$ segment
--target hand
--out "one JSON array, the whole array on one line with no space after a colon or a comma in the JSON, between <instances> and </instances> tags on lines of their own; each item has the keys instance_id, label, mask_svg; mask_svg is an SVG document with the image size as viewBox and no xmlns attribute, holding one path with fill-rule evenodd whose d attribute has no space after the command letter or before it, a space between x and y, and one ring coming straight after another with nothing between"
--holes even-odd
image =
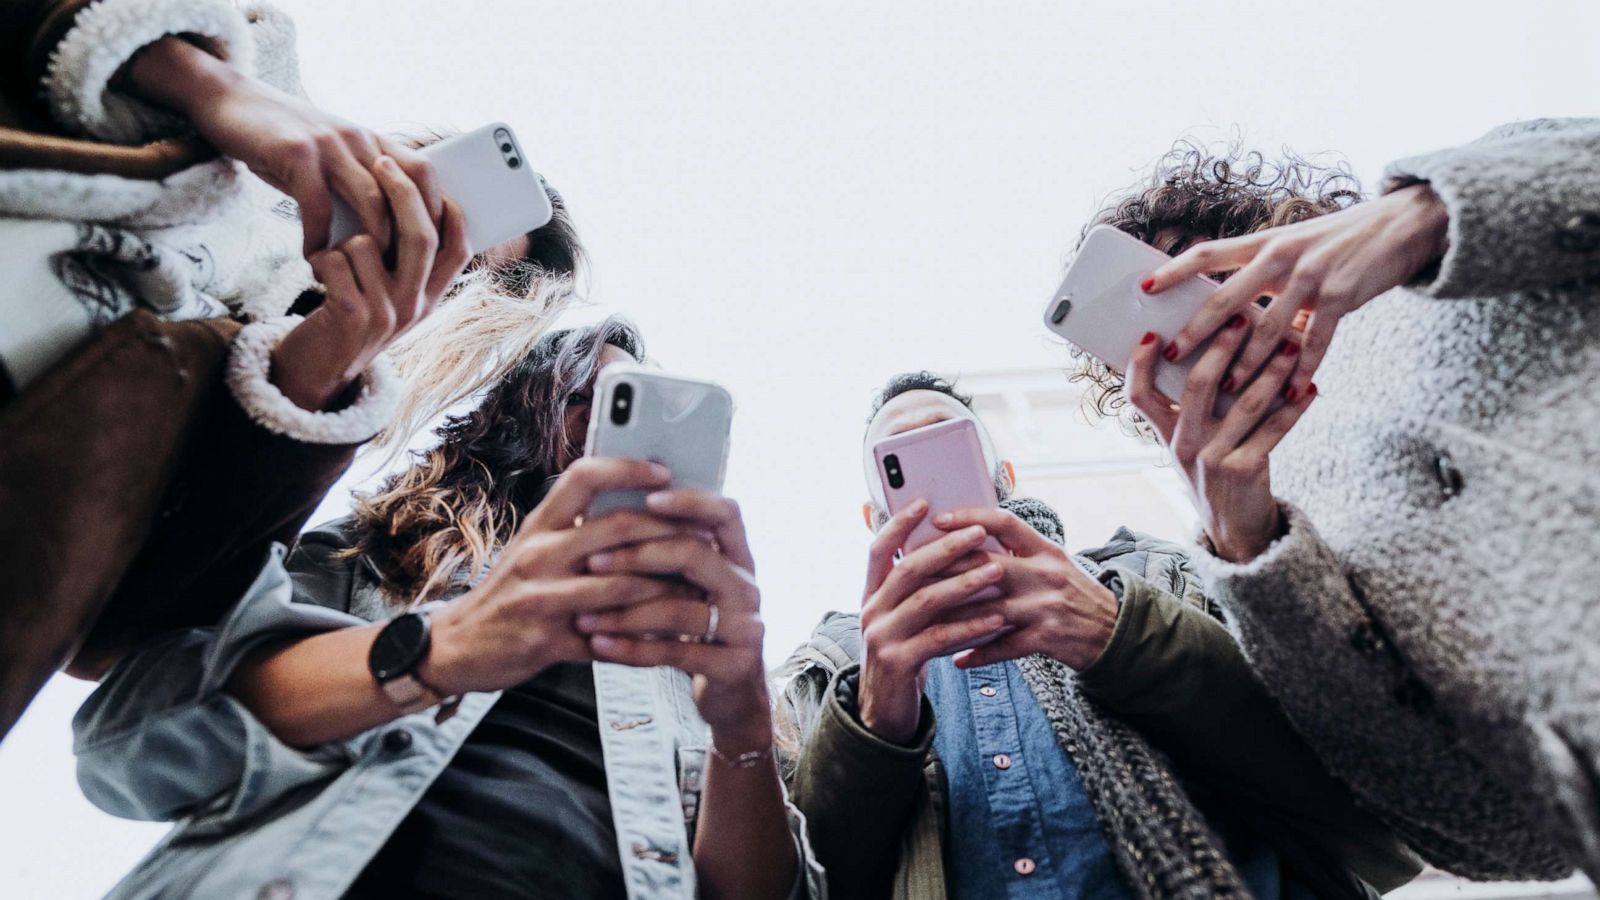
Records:
<instances>
[{"instance_id":1,"label":"hand","mask_svg":"<svg viewBox=\"0 0 1600 900\"><path fill-rule=\"evenodd\" d=\"M1043 536L1011 512L994 507L977 507L940 514L934 521L935 526L948 532L977 527L994 536L1011 555L986 554L999 571L999 582L1006 595L993 603L1007 625L1015 629L991 642L956 655L953 663L965 669L1041 652L1079 671L1094 662L1109 642L1118 614L1117 600L1110 590L1078 566L1064 550Z\"/></svg>"},{"instance_id":2,"label":"hand","mask_svg":"<svg viewBox=\"0 0 1600 900\"><path fill-rule=\"evenodd\" d=\"M390 157L380 156L373 170L393 212L398 235L394 267L385 266L381 245L371 235L356 235L339 247L312 255L312 270L328 291L324 302L283 338L273 352L271 381L296 405L311 410L326 409L394 339L431 310L469 260L464 220L457 206L445 199L440 229L437 233L422 193Z\"/></svg>"},{"instance_id":3,"label":"hand","mask_svg":"<svg viewBox=\"0 0 1600 900\"><path fill-rule=\"evenodd\" d=\"M730 755L771 746L772 724L762 656L764 631L752 556L737 503L705 491L675 490L648 495L646 508L656 520L681 530L676 536L591 555L587 567L593 572L650 578L688 586L694 595L671 594L621 610L597 612L579 618L578 628L589 637L589 648L596 660L634 666L673 666L692 675L695 703L719 750ZM715 640L706 643L712 605L718 610Z\"/></svg>"},{"instance_id":4,"label":"hand","mask_svg":"<svg viewBox=\"0 0 1600 900\"><path fill-rule=\"evenodd\" d=\"M858 693L861 724L889 743L906 744L915 736L920 720L923 672L930 660L955 652L1003 629L1006 623L989 602L962 609L972 596L1000 580L1001 568L978 551L988 534L982 527L973 527L945 536L905 555L897 565L893 557L929 510L926 501L918 500L889 520L876 536L869 553L861 622L864 651Z\"/></svg>"},{"instance_id":5,"label":"hand","mask_svg":"<svg viewBox=\"0 0 1600 900\"><path fill-rule=\"evenodd\" d=\"M1239 386L1237 398L1223 418L1214 416L1220 381L1234 387L1222 377L1249 332L1247 317L1238 313L1191 369L1179 405L1156 390L1153 374L1161 342L1150 333L1134 352L1127 372L1126 397L1155 428L1176 459L1218 557L1235 562L1249 561L1267 548L1283 532L1278 502L1271 491L1268 456L1318 395L1314 382L1273 412L1272 405L1294 368L1298 350L1294 342L1282 342L1267 364L1252 380Z\"/></svg>"},{"instance_id":6,"label":"hand","mask_svg":"<svg viewBox=\"0 0 1600 900\"><path fill-rule=\"evenodd\" d=\"M534 509L481 584L434 615L432 649L419 674L427 684L449 695L504 688L523 682L556 661L591 661L588 637L575 629L574 618L584 612L616 608L687 595L691 590L682 584L624 573L590 574L585 563L591 554L679 536L686 530L677 523L633 512L619 512L576 527L575 523L601 491L664 488L671 476L662 466L633 460L588 458L575 462L552 487L543 501Z\"/></svg>"},{"instance_id":7,"label":"hand","mask_svg":"<svg viewBox=\"0 0 1600 900\"><path fill-rule=\"evenodd\" d=\"M263 180L298 203L305 235L304 252L308 258L327 245L334 193L345 200L382 252L389 249L392 232L384 191L371 173L379 155L391 156L416 186L432 222L441 223L444 202L430 163L416 151L327 113L304 101L246 76L222 60L180 38L170 35L142 49L128 68L128 80L137 95L180 112L189 119L197 134L227 156L240 161Z\"/></svg>"},{"instance_id":8,"label":"hand","mask_svg":"<svg viewBox=\"0 0 1600 900\"><path fill-rule=\"evenodd\" d=\"M1288 335L1300 310L1308 310L1303 347L1291 385L1298 394L1305 391L1325 354L1339 319L1378 295L1407 282L1445 253L1448 216L1442 202L1426 184L1418 184L1328 215L1235 238L1199 243L1158 269L1147 283L1147 291L1154 294L1193 275L1237 270L1205 303L1167 347L1168 360L1182 360L1203 340L1264 294L1273 297L1230 375L1240 385L1255 373Z\"/></svg>"}]
</instances>

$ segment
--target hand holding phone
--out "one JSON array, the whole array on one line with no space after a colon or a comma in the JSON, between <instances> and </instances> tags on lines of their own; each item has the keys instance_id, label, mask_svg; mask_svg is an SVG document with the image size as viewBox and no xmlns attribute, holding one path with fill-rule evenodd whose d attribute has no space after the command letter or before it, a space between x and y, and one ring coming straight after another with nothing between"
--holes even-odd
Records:
<instances>
[{"instance_id":1,"label":"hand holding phone","mask_svg":"<svg viewBox=\"0 0 1600 900\"><path fill-rule=\"evenodd\" d=\"M691 488L716 492L722 491L733 411L732 398L726 390L714 383L665 374L636 365L620 364L606 367L597 378L587 440L587 455L639 459L664 464L672 473L671 488ZM645 509L646 490L603 492L593 501L585 517L597 516L618 509Z\"/></svg>"}]
</instances>

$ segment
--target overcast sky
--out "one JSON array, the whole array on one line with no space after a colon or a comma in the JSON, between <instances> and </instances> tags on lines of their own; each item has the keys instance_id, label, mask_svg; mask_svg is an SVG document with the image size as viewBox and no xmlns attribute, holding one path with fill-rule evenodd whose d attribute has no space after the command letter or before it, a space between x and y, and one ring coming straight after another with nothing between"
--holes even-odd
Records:
<instances>
[{"instance_id":1,"label":"overcast sky","mask_svg":"<svg viewBox=\"0 0 1600 900\"><path fill-rule=\"evenodd\" d=\"M1340 153L1373 185L1386 160L1469 140L1505 120L1552 115L1593 115L1600 85L1600 14L1591 2L1378 2L1060 2L999 6L817 2L776 6L744 2L676 4L343 0L283 3L298 20L304 80L313 98L342 115L385 130L511 122L537 167L566 197L594 264L590 307L573 320L621 311L641 325L653 355L668 369L723 382L738 401L728 488L745 506L764 590L769 658L782 658L826 609L856 606L866 534L861 524L860 428L868 396L887 374L914 367L957 371L1057 364L1061 351L1042 338L1037 318L1085 217L1180 137L1241 138L1252 147ZM73 784L68 719L88 687L60 678L48 688L0 750L0 888L14 897L90 897L104 892L162 832L159 827L118 822L88 807ZM345 503L342 487L326 509L331 516Z\"/></svg>"}]
</instances>

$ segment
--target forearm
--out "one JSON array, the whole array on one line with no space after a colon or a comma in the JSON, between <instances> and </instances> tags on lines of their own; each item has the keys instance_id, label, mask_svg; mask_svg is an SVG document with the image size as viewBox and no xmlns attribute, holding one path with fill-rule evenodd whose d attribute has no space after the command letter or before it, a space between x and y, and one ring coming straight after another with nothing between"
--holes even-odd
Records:
<instances>
[{"instance_id":1,"label":"forearm","mask_svg":"<svg viewBox=\"0 0 1600 900\"><path fill-rule=\"evenodd\" d=\"M794 836L790 830L775 756L768 752L753 766L741 769L709 753L693 850L701 896L709 898L781 898L789 896L799 870ZM771 743L770 723L763 735L758 728L743 736L712 737L715 744L727 743L729 753L740 752L734 749Z\"/></svg>"},{"instance_id":2,"label":"forearm","mask_svg":"<svg viewBox=\"0 0 1600 900\"><path fill-rule=\"evenodd\" d=\"M403 712L384 694L367 667L367 656L382 624L337 630L259 650L241 664L227 684L227 690L284 743L298 748L348 739L398 718Z\"/></svg>"},{"instance_id":3,"label":"forearm","mask_svg":"<svg viewBox=\"0 0 1600 900\"><path fill-rule=\"evenodd\" d=\"M248 77L226 62L192 42L178 36L168 35L143 48L124 69L125 85L135 96L191 118L216 98L248 82Z\"/></svg>"}]
</instances>

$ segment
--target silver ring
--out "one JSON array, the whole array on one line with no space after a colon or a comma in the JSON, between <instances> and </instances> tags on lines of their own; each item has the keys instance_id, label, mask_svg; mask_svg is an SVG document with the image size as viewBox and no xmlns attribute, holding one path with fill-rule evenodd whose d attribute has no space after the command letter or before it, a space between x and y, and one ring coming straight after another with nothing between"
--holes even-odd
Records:
<instances>
[{"instance_id":1,"label":"silver ring","mask_svg":"<svg viewBox=\"0 0 1600 900\"><path fill-rule=\"evenodd\" d=\"M719 608L715 602L708 602L708 620L706 629L702 640L703 643L710 644L715 642L720 618Z\"/></svg>"}]
</instances>

